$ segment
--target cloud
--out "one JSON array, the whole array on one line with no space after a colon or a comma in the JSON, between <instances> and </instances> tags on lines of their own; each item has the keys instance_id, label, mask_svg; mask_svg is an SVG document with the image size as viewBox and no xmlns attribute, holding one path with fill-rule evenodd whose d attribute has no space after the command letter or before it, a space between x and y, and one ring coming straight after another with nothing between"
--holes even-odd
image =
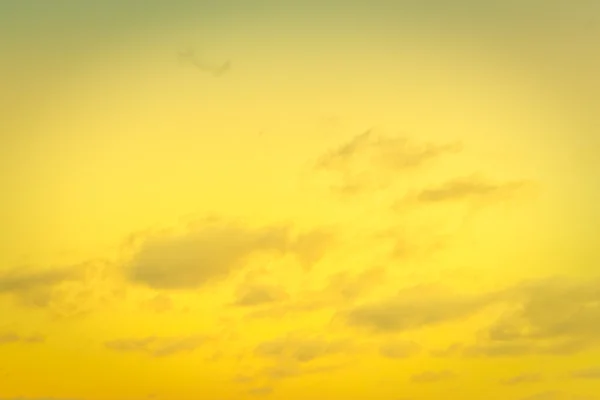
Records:
<instances>
[{"instance_id":1,"label":"cloud","mask_svg":"<svg viewBox=\"0 0 600 400\"><path fill-rule=\"evenodd\" d=\"M329 278L329 282L326 291L330 293L336 294L342 297L344 301L357 299L358 298L372 289L380 283L384 282L386 275L386 270L382 267L375 267L353 274L347 271L340 272L333 275Z\"/></svg>"},{"instance_id":2,"label":"cloud","mask_svg":"<svg viewBox=\"0 0 600 400\"><path fill-rule=\"evenodd\" d=\"M172 299L168 296L164 294L157 294L157 295L143 302L142 305L143 308L157 313L162 313L167 312L173 309L173 304Z\"/></svg>"},{"instance_id":3,"label":"cloud","mask_svg":"<svg viewBox=\"0 0 600 400\"><path fill-rule=\"evenodd\" d=\"M561 356L570 355L591 349L600 345L600 287L598 279L592 279L581 281L561 277L536 280L518 284L504 291L497 299L506 305L508 310L497 320L483 331L476 343L468 346L454 344L452 348L435 352L440 356L449 356L460 355L470 357L510 357L533 354Z\"/></svg>"},{"instance_id":4,"label":"cloud","mask_svg":"<svg viewBox=\"0 0 600 400\"><path fill-rule=\"evenodd\" d=\"M25 336L17 334L13 332L5 332L0 334L0 345L17 343L32 344L41 343L45 341L45 337L41 335L36 334L36 335Z\"/></svg>"},{"instance_id":5,"label":"cloud","mask_svg":"<svg viewBox=\"0 0 600 400\"><path fill-rule=\"evenodd\" d=\"M416 354L420 351L420 347L417 343L410 341L392 341L384 344L380 347L380 354L386 358L397 359L407 358Z\"/></svg>"},{"instance_id":6,"label":"cloud","mask_svg":"<svg viewBox=\"0 0 600 400\"><path fill-rule=\"evenodd\" d=\"M273 388L269 386L263 386L261 387L253 388L248 391L249 394L256 396L265 396L270 394L273 392Z\"/></svg>"},{"instance_id":7,"label":"cloud","mask_svg":"<svg viewBox=\"0 0 600 400\"><path fill-rule=\"evenodd\" d=\"M571 375L574 378L581 379L600 380L600 367L593 367L595 368L590 368L578 370L573 372Z\"/></svg>"},{"instance_id":8,"label":"cloud","mask_svg":"<svg viewBox=\"0 0 600 400\"><path fill-rule=\"evenodd\" d=\"M495 294L480 296L463 296L450 293L439 288L418 286L399 292L396 296L382 301L361 305L350 310L345 316L346 320L350 325L369 329L376 332L399 332L447 322L468 317L481 310L495 300Z\"/></svg>"},{"instance_id":9,"label":"cloud","mask_svg":"<svg viewBox=\"0 0 600 400\"><path fill-rule=\"evenodd\" d=\"M11 398L0 398L0 400L80 400L82 399L66 398L44 397L34 397L36 398L30 397L15 397Z\"/></svg>"},{"instance_id":10,"label":"cloud","mask_svg":"<svg viewBox=\"0 0 600 400\"><path fill-rule=\"evenodd\" d=\"M542 375L535 373L527 373L525 374L517 375L500 382L504 385L516 385L532 383L536 383L542 381Z\"/></svg>"},{"instance_id":11,"label":"cloud","mask_svg":"<svg viewBox=\"0 0 600 400\"><path fill-rule=\"evenodd\" d=\"M443 370L441 371L426 371L422 373L416 374L411 377L411 381L415 383L432 383L456 378L456 374L454 372L447 370Z\"/></svg>"},{"instance_id":12,"label":"cloud","mask_svg":"<svg viewBox=\"0 0 600 400\"><path fill-rule=\"evenodd\" d=\"M265 285L254 284L243 286L238 292L237 298L234 304L238 306L249 307L267 304L279 301L285 299L287 296L286 292L282 289L277 287Z\"/></svg>"},{"instance_id":13,"label":"cloud","mask_svg":"<svg viewBox=\"0 0 600 400\"><path fill-rule=\"evenodd\" d=\"M519 181L500 183L493 183L479 177L472 176L457 179L449 181L439 186L425 189L420 192L415 196L415 200L420 203L436 203L454 201L468 199L479 200L492 198L497 199L512 195L517 191L529 185L529 182L523 181Z\"/></svg>"},{"instance_id":14,"label":"cloud","mask_svg":"<svg viewBox=\"0 0 600 400\"><path fill-rule=\"evenodd\" d=\"M380 283L384 281L385 277L385 269L381 267L376 267L367 269L363 271L352 273L346 271L334 274L329 276L327 284L323 289L301 292L283 302L273 303L265 308L249 314L248 317L253 318L279 318L296 314L309 312L326 309L345 307L352 303L371 291Z\"/></svg>"},{"instance_id":15,"label":"cloud","mask_svg":"<svg viewBox=\"0 0 600 400\"><path fill-rule=\"evenodd\" d=\"M235 270L244 266L244 262L252 255L265 252L282 254L289 253L296 255L305 267L319 260L323 256L330 238L320 231L308 232L293 238L288 226L272 226L254 229L237 224L219 220L208 221L196 230L180 236L163 236L148 239L133 257L126 269L128 278L133 282L157 289L186 290L198 288L226 277Z\"/></svg>"},{"instance_id":16,"label":"cloud","mask_svg":"<svg viewBox=\"0 0 600 400\"><path fill-rule=\"evenodd\" d=\"M321 156L315 166L316 171L328 172L334 174L334 182L331 188L340 195L355 195L371 190L381 189L387 187L395 177L396 172L415 170L444 155L460 152L463 146L458 142L441 144L415 142L405 137L393 137L376 134L371 129L352 138L347 142ZM393 173L390 177L388 173Z\"/></svg>"},{"instance_id":17,"label":"cloud","mask_svg":"<svg viewBox=\"0 0 600 400\"><path fill-rule=\"evenodd\" d=\"M564 398L563 393L562 393L558 391L546 391L544 392L536 393L536 394L522 398L522 400L557 400L562 399Z\"/></svg>"},{"instance_id":18,"label":"cloud","mask_svg":"<svg viewBox=\"0 0 600 400\"><path fill-rule=\"evenodd\" d=\"M299 338L293 335L286 337L277 339L261 343L255 349L255 354L259 356L267 358L284 359L292 360L301 363L306 363L325 356L339 353L348 349L349 347L348 343L341 341L329 341L318 338Z\"/></svg>"},{"instance_id":19,"label":"cloud","mask_svg":"<svg viewBox=\"0 0 600 400\"><path fill-rule=\"evenodd\" d=\"M460 151L463 146L459 143L436 144L430 143L420 143L414 142L405 137L389 137L375 134L372 129L367 131L352 138L347 142L335 149L330 151L319 159L316 168L321 169L338 170L348 168L353 161L360 157L366 157L375 165L386 169L401 170L418 167L439 156Z\"/></svg>"},{"instance_id":20,"label":"cloud","mask_svg":"<svg viewBox=\"0 0 600 400\"><path fill-rule=\"evenodd\" d=\"M46 307L51 303L53 295L53 289L60 284L69 281L74 281L80 279L81 277L76 268L69 267L67 268L61 268L41 270L34 270L26 268L16 268L6 271L0 275L0 294L7 294L16 297L22 305L38 307Z\"/></svg>"},{"instance_id":21,"label":"cloud","mask_svg":"<svg viewBox=\"0 0 600 400\"><path fill-rule=\"evenodd\" d=\"M140 353L155 357L165 357L183 353L188 353L193 351L206 342L207 337L199 335L191 335L180 337L152 337L129 339L120 339L105 342L105 347L116 352L129 353Z\"/></svg>"},{"instance_id":22,"label":"cloud","mask_svg":"<svg viewBox=\"0 0 600 400\"><path fill-rule=\"evenodd\" d=\"M20 268L9 270L0 275L0 295L4 294L10 296L17 301L19 305L26 307L44 308L58 317L75 317L87 314L98 308L112 304L114 299L121 298L125 293L118 280L113 279L116 275L116 267L111 263L104 260L94 260L71 266L42 269Z\"/></svg>"}]
</instances>

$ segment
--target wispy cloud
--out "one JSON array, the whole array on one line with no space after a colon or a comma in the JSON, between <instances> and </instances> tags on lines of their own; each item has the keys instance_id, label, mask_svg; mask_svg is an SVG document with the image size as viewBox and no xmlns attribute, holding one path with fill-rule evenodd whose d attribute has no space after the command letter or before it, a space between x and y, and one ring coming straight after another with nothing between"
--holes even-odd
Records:
<instances>
[{"instance_id":1,"label":"wispy cloud","mask_svg":"<svg viewBox=\"0 0 600 400\"><path fill-rule=\"evenodd\" d=\"M191 336L171 337L149 337L141 338L121 339L113 340L105 342L105 347L110 350L125 353L139 353L155 357L165 357L183 353L190 353L199 347L207 341L207 337L203 335L189 335Z\"/></svg>"},{"instance_id":2,"label":"wispy cloud","mask_svg":"<svg viewBox=\"0 0 600 400\"><path fill-rule=\"evenodd\" d=\"M41 343L45 341L45 337L41 335L37 334L33 335L22 335L12 332L5 332L0 334L0 345L10 344L17 343L32 344Z\"/></svg>"},{"instance_id":3,"label":"wispy cloud","mask_svg":"<svg viewBox=\"0 0 600 400\"><path fill-rule=\"evenodd\" d=\"M541 374L535 373L524 373L526 374L517 375L501 381L502 385L517 385L541 382L543 379Z\"/></svg>"},{"instance_id":4,"label":"wispy cloud","mask_svg":"<svg viewBox=\"0 0 600 400\"><path fill-rule=\"evenodd\" d=\"M319 158L315 166L317 171L332 173L332 180L331 187L334 192L344 195L354 195L385 188L391 184L398 172L411 171L417 170L444 155L456 153L462 151L462 144L458 142L438 144L411 140L406 137L398 136L388 136L377 134L371 129L352 138L338 147L327 152Z\"/></svg>"},{"instance_id":5,"label":"wispy cloud","mask_svg":"<svg viewBox=\"0 0 600 400\"><path fill-rule=\"evenodd\" d=\"M573 378L582 379L600 380L600 367L593 367L591 368L581 369L573 372L571 375Z\"/></svg>"},{"instance_id":6,"label":"wispy cloud","mask_svg":"<svg viewBox=\"0 0 600 400\"><path fill-rule=\"evenodd\" d=\"M443 370L441 371L427 371L417 374L416 374L411 377L411 381L415 383L431 383L453 379L458 376L453 372L448 370Z\"/></svg>"},{"instance_id":7,"label":"wispy cloud","mask_svg":"<svg viewBox=\"0 0 600 400\"><path fill-rule=\"evenodd\" d=\"M451 293L439 288L416 287L399 292L396 296L382 301L361 305L350 310L344 317L351 326L363 327L376 332L399 332L442 323L468 317L479 311L496 299L496 294L492 294L480 296L465 296Z\"/></svg>"}]
</instances>

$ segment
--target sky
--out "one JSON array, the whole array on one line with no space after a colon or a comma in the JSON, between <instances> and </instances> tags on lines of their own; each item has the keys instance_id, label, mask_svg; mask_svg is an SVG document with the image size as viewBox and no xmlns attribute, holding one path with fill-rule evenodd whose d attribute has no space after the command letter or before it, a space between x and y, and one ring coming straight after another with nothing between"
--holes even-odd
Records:
<instances>
[{"instance_id":1,"label":"sky","mask_svg":"<svg viewBox=\"0 0 600 400\"><path fill-rule=\"evenodd\" d=\"M600 9L597 2L507 1L294 2L242 1L55 2L0 0L0 279L0 399L52 400L325 399L431 400L440 398L510 400L600 400L600 260L597 228L600 224Z\"/></svg>"}]
</instances>

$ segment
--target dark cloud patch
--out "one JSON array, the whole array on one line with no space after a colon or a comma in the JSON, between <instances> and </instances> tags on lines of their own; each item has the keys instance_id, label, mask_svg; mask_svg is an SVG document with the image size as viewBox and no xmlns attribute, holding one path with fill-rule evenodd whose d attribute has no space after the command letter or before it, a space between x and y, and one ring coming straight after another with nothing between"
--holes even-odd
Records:
<instances>
[{"instance_id":1,"label":"dark cloud patch","mask_svg":"<svg viewBox=\"0 0 600 400\"><path fill-rule=\"evenodd\" d=\"M226 277L235 270L243 266L248 257L258 253L294 254L306 266L315 262L323 256L330 238L320 231L310 232L294 237L288 226L272 226L254 229L238 224L215 220L211 220L192 232L176 237L157 237L146 241L132 259L127 268L127 276L133 282L157 289L184 290L194 289Z\"/></svg>"},{"instance_id":2,"label":"dark cloud patch","mask_svg":"<svg viewBox=\"0 0 600 400\"><path fill-rule=\"evenodd\" d=\"M595 367L591 368L583 369L575 371L570 375L574 378L579 379L597 380L600 380L600 367Z\"/></svg>"},{"instance_id":3,"label":"dark cloud patch","mask_svg":"<svg viewBox=\"0 0 600 400\"><path fill-rule=\"evenodd\" d=\"M105 342L105 347L113 351L125 353L139 353L155 357L165 357L183 353L190 353L199 347L207 341L207 337L200 335L191 335L180 337L152 337L128 339L120 339Z\"/></svg>"},{"instance_id":4,"label":"dark cloud patch","mask_svg":"<svg viewBox=\"0 0 600 400\"><path fill-rule=\"evenodd\" d=\"M541 375L536 373L527 373L525 374L517 375L501 381L501 384L510 386L517 385L535 383L541 382L543 379Z\"/></svg>"},{"instance_id":5,"label":"dark cloud patch","mask_svg":"<svg viewBox=\"0 0 600 400\"><path fill-rule=\"evenodd\" d=\"M476 200L505 198L524 188L531 183L524 181L520 181L501 183L494 183L479 177L471 176L472 177L461 178L449 181L439 186L425 189L417 194L415 200L420 203L436 203L461 200L470 199Z\"/></svg>"},{"instance_id":6,"label":"dark cloud patch","mask_svg":"<svg viewBox=\"0 0 600 400\"><path fill-rule=\"evenodd\" d=\"M440 371L426 371L422 373L416 374L411 377L411 381L414 383L433 383L437 382L444 381L456 378L458 376L454 372L447 370Z\"/></svg>"},{"instance_id":7,"label":"dark cloud patch","mask_svg":"<svg viewBox=\"0 0 600 400\"><path fill-rule=\"evenodd\" d=\"M45 341L45 337L38 334L25 336L12 332L5 332L0 334L0 345L13 344L17 343L30 344L34 344L41 343Z\"/></svg>"},{"instance_id":8,"label":"dark cloud patch","mask_svg":"<svg viewBox=\"0 0 600 400\"><path fill-rule=\"evenodd\" d=\"M464 296L446 292L440 289L423 287L418 286L398 293L395 297L378 302L358 306L346 313L345 318L350 325L366 328L376 332L399 332L466 318L481 310L497 298L496 294L480 296Z\"/></svg>"},{"instance_id":9,"label":"dark cloud patch","mask_svg":"<svg viewBox=\"0 0 600 400\"><path fill-rule=\"evenodd\" d=\"M266 285L253 284L251 285L246 285L240 288L238 292L237 298L234 304L238 306L247 307L257 306L271 303L283 300L288 296L282 288Z\"/></svg>"}]
</instances>

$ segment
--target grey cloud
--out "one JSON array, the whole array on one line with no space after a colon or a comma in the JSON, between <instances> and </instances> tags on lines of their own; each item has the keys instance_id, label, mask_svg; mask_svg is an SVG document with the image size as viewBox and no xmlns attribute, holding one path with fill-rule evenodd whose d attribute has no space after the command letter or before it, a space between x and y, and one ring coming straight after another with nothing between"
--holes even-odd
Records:
<instances>
[{"instance_id":1,"label":"grey cloud","mask_svg":"<svg viewBox=\"0 0 600 400\"><path fill-rule=\"evenodd\" d=\"M447 370L443 370L441 371L426 371L422 373L416 374L411 377L411 381L415 383L432 383L452 379L456 377L456 375L454 372Z\"/></svg>"},{"instance_id":2,"label":"grey cloud","mask_svg":"<svg viewBox=\"0 0 600 400\"><path fill-rule=\"evenodd\" d=\"M193 351L206 342L207 337L199 335L192 335L181 337L151 337L132 339L120 339L105 342L105 347L114 351L126 353L140 353L156 357L166 357L181 353L188 353Z\"/></svg>"},{"instance_id":3,"label":"grey cloud","mask_svg":"<svg viewBox=\"0 0 600 400\"><path fill-rule=\"evenodd\" d=\"M393 359L398 359L407 358L416 354L420 351L420 347L417 343L410 341L393 341L382 345L380 348L380 354L385 357Z\"/></svg>"},{"instance_id":4,"label":"grey cloud","mask_svg":"<svg viewBox=\"0 0 600 400\"><path fill-rule=\"evenodd\" d=\"M288 252L294 254L304 264L316 262L324 253L326 246L321 240L325 240L323 235L311 232L294 239L287 226L275 226L253 229L241 225L213 219L191 233L177 237L159 237L147 240L141 247L128 265L127 274L131 281L157 289L185 290L194 289L226 277L235 270L243 266L245 259L254 254L264 252L273 252L281 254Z\"/></svg>"},{"instance_id":5,"label":"grey cloud","mask_svg":"<svg viewBox=\"0 0 600 400\"><path fill-rule=\"evenodd\" d=\"M423 203L429 203L459 200L470 198L474 199L493 198L497 198L509 195L525 187L529 183L524 181L519 181L503 183L495 183L489 182L479 177L469 177L456 179L445 183L439 186L426 189L417 194L416 201Z\"/></svg>"},{"instance_id":6,"label":"grey cloud","mask_svg":"<svg viewBox=\"0 0 600 400\"><path fill-rule=\"evenodd\" d=\"M483 296L462 296L435 290L431 291L423 287L415 287L398 293L395 297L383 301L362 305L350 310L345 316L348 323L353 326L362 327L378 332L398 332L446 322L468 317L479 311L496 299L494 294Z\"/></svg>"},{"instance_id":7,"label":"grey cloud","mask_svg":"<svg viewBox=\"0 0 600 400\"><path fill-rule=\"evenodd\" d=\"M525 374L517 375L500 382L504 385L516 385L532 383L536 383L542 381L542 375L535 373L527 373Z\"/></svg>"},{"instance_id":8,"label":"grey cloud","mask_svg":"<svg viewBox=\"0 0 600 400\"><path fill-rule=\"evenodd\" d=\"M41 343L45 341L45 337L41 335L36 334L36 335L23 336L13 332L5 332L0 334L0 345L7 344L19 343L32 344Z\"/></svg>"},{"instance_id":9,"label":"grey cloud","mask_svg":"<svg viewBox=\"0 0 600 400\"><path fill-rule=\"evenodd\" d=\"M272 286L254 284L250 285L244 286L239 290L235 305L242 306L256 306L276 302L286 298L286 294L284 290L280 288Z\"/></svg>"},{"instance_id":10,"label":"grey cloud","mask_svg":"<svg viewBox=\"0 0 600 400\"><path fill-rule=\"evenodd\" d=\"M594 367L592 368L583 369L575 371L570 375L574 378L581 379L583 379L600 380L600 367Z\"/></svg>"}]
</instances>

